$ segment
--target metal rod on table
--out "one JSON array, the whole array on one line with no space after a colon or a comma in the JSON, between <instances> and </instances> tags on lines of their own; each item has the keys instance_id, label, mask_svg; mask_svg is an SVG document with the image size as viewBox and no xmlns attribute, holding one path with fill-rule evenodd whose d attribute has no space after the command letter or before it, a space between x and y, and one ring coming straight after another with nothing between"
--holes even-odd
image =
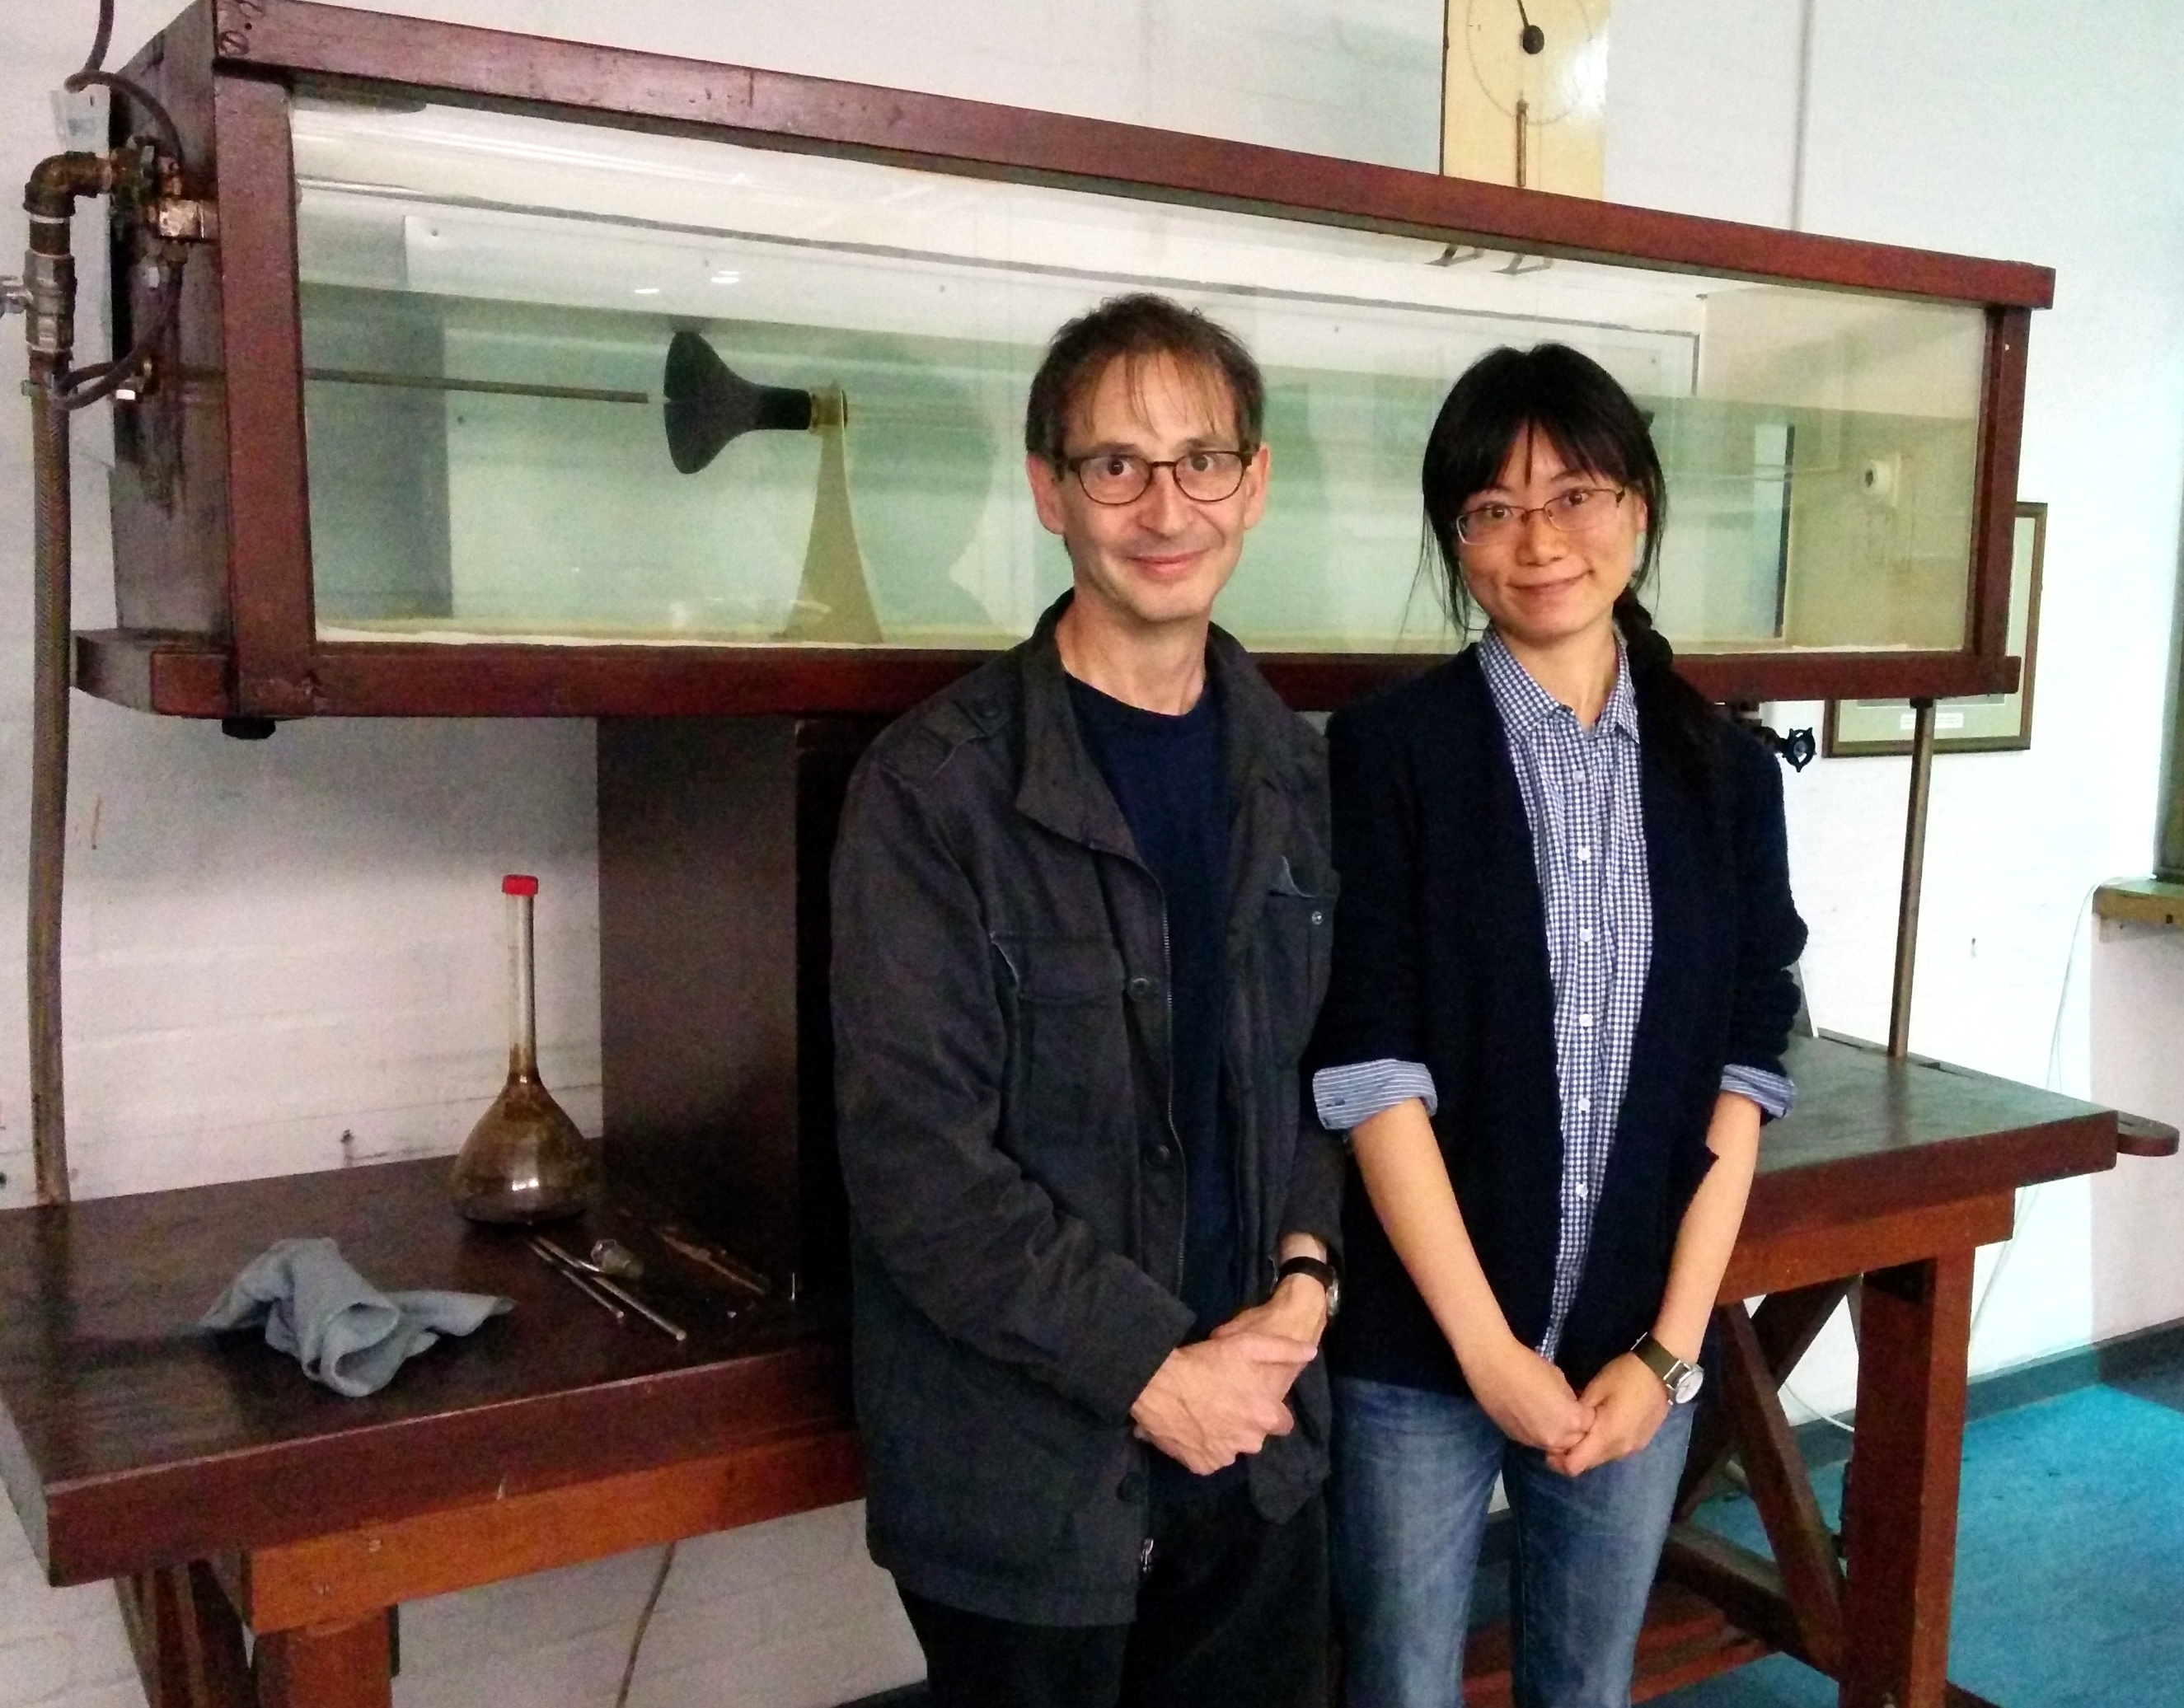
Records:
<instances>
[{"instance_id":1,"label":"metal rod on table","mask_svg":"<svg viewBox=\"0 0 2184 1708\"><path fill-rule=\"evenodd\" d=\"M534 1254L553 1272L568 1281L608 1312L617 1322L627 1321L627 1314L623 1309L588 1277L559 1261L544 1249L539 1241L533 1239L532 1245Z\"/></svg>"},{"instance_id":2,"label":"metal rod on table","mask_svg":"<svg viewBox=\"0 0 2184 1708\"><path fill-rule=\"evenodd\" d=\"M533 1248L558 1262L571 1274L582 1274L590 1284L638 1313L657 1329L679 1343L688 1341L688 1332L612 1279L585 1268L582 1262L551 1239L535 1235L532 1240Z\"/></svg>"},{"instance_id":3,"label":"metal rod on table","mask_svg":"<svg viewBox=\"0 0 2184 1708\"><path fill-rule=\"evenodd\" d=\"M1933 698L1914 698L1914 725L1904 854L1895 957L1888 1054L1901 1060L1907 1053L1911 1013L1926 828L1936 732L1936 709Z\"/></svg>"}]
</instances>

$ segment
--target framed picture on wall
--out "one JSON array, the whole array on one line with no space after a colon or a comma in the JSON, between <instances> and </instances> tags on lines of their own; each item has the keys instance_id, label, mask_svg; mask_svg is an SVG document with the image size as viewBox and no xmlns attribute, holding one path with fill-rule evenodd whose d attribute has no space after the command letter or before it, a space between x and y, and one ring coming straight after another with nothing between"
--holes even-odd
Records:
<instances>
[{"instance_id":1,"label":"framed picture on wall","mask_svg":"<svg viewBox=\"0 0 2184 1708\"><path fill-rule=\"evenodd\" d=\"M2031 743L2047 504L2021 502L2015 508L2007 651L2022 660L2020 689L2011 693L1943 698L1936 703L1936 748L1938 753L2026 749ZM1828 757L1907 754L1911 751L1914 715L1908 699L1829 701L1824 724L1823 752Z\"/></svg>"}]
</instances>

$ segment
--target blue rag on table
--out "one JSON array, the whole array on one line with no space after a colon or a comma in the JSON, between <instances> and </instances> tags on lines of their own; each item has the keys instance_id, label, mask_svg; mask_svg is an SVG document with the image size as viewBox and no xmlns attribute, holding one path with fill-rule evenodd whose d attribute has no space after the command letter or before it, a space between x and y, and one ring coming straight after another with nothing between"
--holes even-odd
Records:
<instances>
[{"instance_id":1,"label":"blue rag on table","mask_svg":"<svg viewBox=\"0 0 2184 1708\"><path fill-rule=\"evenodd\" d=\"M309 1376L346 1397L364 1397L387 1385L406 1359L431 1347L443 1333L468 1335L491 1316L512 1310L514 1302L504 1297L434 1290L380 1293L345 1260L332 1238L284 1238L250 1261L198 1322L203 1329L226 1330L264 1321L266 1342L276 1350L296 1356Z\"/></svg>"}]
</instances>

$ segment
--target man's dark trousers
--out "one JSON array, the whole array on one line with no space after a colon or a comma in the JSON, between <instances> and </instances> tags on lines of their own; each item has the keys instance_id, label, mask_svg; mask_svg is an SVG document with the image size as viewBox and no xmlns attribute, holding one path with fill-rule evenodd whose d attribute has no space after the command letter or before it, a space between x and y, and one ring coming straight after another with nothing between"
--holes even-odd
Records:
<instances>
[{"instance_id":1,"label":"man's dark trousers","mask_svg":"<svg viewBox=\"0 0 2184 1708\"><path fill-rule=\"evenodd\" d=\"M1323 1708L1327 1700L1327 1558L1324 1500L1317 1496L1284 1524L1269 1524L1253 1510L1248 1487L1240 1480L1203 1499L1157 1502L1152 1511L1151 1555L1143 1576L1135 1623L1076 1627L1021 1624L956 1610L905 1593L904 1604L927 1657L934 1708Z\"/></svg>"}]
</instances>

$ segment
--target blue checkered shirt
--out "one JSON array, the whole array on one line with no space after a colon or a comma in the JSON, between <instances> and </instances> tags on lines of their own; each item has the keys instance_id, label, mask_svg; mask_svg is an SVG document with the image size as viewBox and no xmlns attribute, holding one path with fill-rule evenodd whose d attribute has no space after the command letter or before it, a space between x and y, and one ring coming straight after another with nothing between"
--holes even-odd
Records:
<instances>
[{"instance_id":1,"label":"blue checkered shirt","mask_svg":"<svg viewBox=\"0 0 2184 1708\"><path fill-rule=\"evenodd\" d=\"M1639 722L1627 660L1619 649L1615 684L1591 729L1538 685L1490 628L1478 646L1483 670L1502 724L1532 837L1554 996L1554 1027L1563 1153L1557 1252L1549 1321L1537 1350L1552 1360L1580 1285L1625 1087L1652 950L1652 918L1641 809ZM1437 1106L1431 1075L1422 1063L1383 1060L1322 1069L1313 1078L1315 1101L1323 1125L1344 1131L1412 1096ZM1749 1097L1772 1117L1786 1114L1795 1097L1790 1081L1779 1074L1732 1064L1722 1074L1722 1088Z\"/></svg>"}]
</instances>

